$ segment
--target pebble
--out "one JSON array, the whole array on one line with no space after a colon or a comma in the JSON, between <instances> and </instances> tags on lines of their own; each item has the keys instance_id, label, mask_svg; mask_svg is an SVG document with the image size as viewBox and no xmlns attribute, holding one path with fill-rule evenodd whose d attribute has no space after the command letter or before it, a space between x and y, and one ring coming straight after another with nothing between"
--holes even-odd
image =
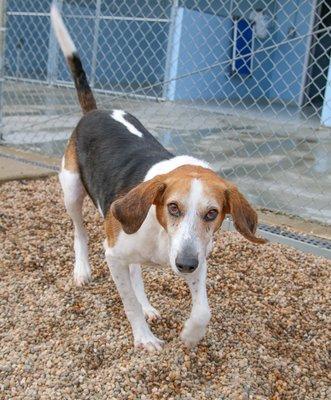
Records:
<instances>
[{"instance_id":1,"label":"pebble","mask_svg":"<svg viewBox=\"0 0 331 400\"><path fill-rule=\"evenodd\" d=\"M278 244L253 245L236 233L220 232L216 237L215 246L209 261L207 288L212 317L206 336L194 350L186 349L178 338L184 322L190 311L191 302L189 292L183 281L173 275L170 269L143 268L146 291L163 318L151 325L152 332L167 342L161 353L151 354L134 349L129 325L124 315L122 303L111 279L103 255L102 222L90 201L86 201L84 215L90 238L90 261L92 266L93 282L84 288L75 288L72 279L73 259L73 235L72 224L65 212L57 177L48 179L28 181L23 185L19 182L8 182L0 186L0 245L1 274L0 289L1 332L0 337L0 398L20 400L31 399L77 399L86 398L99 400L116 399L166 400L202 399L259 399L330 399L327 349L329 333L326 321L330 306L331 262Z\"/></svg>"}]
</instances>

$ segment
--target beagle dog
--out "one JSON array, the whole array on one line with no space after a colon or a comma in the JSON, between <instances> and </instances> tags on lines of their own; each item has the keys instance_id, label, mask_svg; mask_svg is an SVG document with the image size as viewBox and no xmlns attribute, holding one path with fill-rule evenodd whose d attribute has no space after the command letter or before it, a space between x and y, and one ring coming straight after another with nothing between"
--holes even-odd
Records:
<instances>
[{"instance_id":1,"label":"beagle dog","mask_svg":"<svg viewBox=\"0 0 331 400\"><path fill-rule=\"evenodd\" d=\"M51 19L55 34L72 73L80 104L84 115L72 133L66 148L59 177L63 192L66 209L73 222L75 259L74 278L77 285L84 285L90 280L91 274L88 257L88 239L82 216L83 200L87 193L103 218L106 238L104 244L107 263L123 303L125 312L132 328L135 346L152 351L161 349L163 342L154 336L146 320L158 318L159 314L146 297L140 269L141 265L171 266L173 272L186 280L192 296L192 310L180 336L186 346L194 346L202 339L211 316L206 290L207 257L212 247L213 235L221 226L226 214L231 214L236 228L244 237L254 243L265 243L264 239L255 236L257 225L257 214L235 185L219 177L207 162L188 156L175 156L165 149L135 117L121 110L104 111L98 110L79 57L58 10L54 3L51 8Z\"/></svg>"}]
</instances>

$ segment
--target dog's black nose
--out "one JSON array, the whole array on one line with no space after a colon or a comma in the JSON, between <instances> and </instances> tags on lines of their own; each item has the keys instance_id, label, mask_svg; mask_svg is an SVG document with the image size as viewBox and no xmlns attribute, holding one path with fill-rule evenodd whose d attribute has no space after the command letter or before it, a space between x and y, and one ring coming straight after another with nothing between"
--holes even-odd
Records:
<instances>
[{"instance_id":1,"label":"dog's black nose","mask_svg":"<svg viewBox=\"0 0 331 400\"><path fill-rule=\"evenodd\" d=\"M196 270L199 264L199 262L197 258L189 257L185 257L177 256L176 261L175 259L176 266L179 272L184 273L191 273Z\"/></svg>"}]
</instances>

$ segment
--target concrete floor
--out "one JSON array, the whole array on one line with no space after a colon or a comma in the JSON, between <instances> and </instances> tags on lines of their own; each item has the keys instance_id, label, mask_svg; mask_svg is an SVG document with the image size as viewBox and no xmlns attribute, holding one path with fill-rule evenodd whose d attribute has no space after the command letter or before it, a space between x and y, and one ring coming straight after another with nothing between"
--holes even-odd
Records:
<instances>
[{"instance_id":1,"label":"concrete floor","mask_svg":"<svg viewBox=\"0 0 331 400\"><path fill-rule=\"evenodd\" d=\"M4 146L0 146L0 182L4 182L13 180L36 179L46 177L57 173L56 170L59 166L60 163L58 158L53 158L35 153L26 152L13 148L9 148Z\"/></svg>"},{"instance_id":2,"label":"concrete floor","mask_svg":"<svg viewBox=\"0 0 331 400\"><path fill-rule=\"evenodd\" d=\"M237 183L241 190L257 205L284 213L288 213L330 224L331 218L331 129L319 128L317 116L309 117L289 108L286 112L280 109L273 111L269 108L265 113L254 110L249 111L244 105L234 108L226 104L217 107L213 104L206 105L160 102L132 99L121 99L108 96L97 95L100 109L122 108L138 117L155 135L164 145L176 154L191 154L209 161L220 174ZM11 83L8 88L2 139L8 144L54 156L62 154L66 140L81 115L77 105L74 91L70 89L58 89L32 85ZM11 100L16 96L15 105Z\"/></svg>"}]
</instances>

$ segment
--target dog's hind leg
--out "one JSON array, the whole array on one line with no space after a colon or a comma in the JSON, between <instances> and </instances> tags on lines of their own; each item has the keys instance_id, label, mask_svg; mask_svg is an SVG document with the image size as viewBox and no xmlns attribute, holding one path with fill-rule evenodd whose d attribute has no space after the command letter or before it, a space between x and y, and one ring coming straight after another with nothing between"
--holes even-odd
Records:
<instances>
[{"instance_id":1,"label":"dog's hind leg","mask_svg":"<svg viewBox=\"0 0 331 400\"><path fill-rule=\"evenodd\" d=\"M130 264L130 279L136 296L143 309L144 314L146 319L150 322L160 318L160 314L150 303L147 297L144 289L144 285L141 270L141 266L138 264Z\"/></svg>"},{"instance_id":2,"label":"dog's hind leg","mask_svg":"<svg viewBox=\"0 0 331 400\"><path fill-rule=\"evenodd\" d=\"M82 209L84 197L86 196L86 192L82 183L78 170L71 170L67 169L64 161L62 167L59 178L64 194L64 200L66 209L74 224L74 245L75 255L74 278L76 285L79 286L83 285L89 281L91 277L91 273L88 258L88 236L83 222Z\"/></svg>"}]
</instances>

